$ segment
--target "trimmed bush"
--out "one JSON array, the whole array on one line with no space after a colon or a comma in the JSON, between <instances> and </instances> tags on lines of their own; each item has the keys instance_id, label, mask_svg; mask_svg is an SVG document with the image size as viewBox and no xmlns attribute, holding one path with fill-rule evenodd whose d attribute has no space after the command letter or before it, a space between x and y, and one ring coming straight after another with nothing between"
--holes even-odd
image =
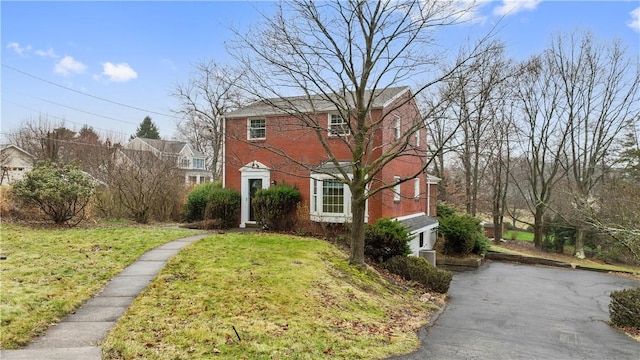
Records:
<instances>
[{"instance_id":1,"label":"trimmed bush","mask_svg":"<svg viewBox=\"0 0 640 360\"><path fill-rule=\"evenodd\" d=\"M214 188L210 192L208 197L204 215L204 220L214 220L218 222L223 229L231 228L237 226L239 217L241 197L240 193L232 189Z\"/></svg>"},{"instance_id":2,"label":"trimmed bush","mask_svg":"<svg viewBox=\"0 0 640 360\"><path fill-rule=\"evenodd\" d=\"M619 327L632 327L640 330L640 286L639 288L623 289L625 290L613 291L610 296L611 300L609 306L610 319L612 324Z\"/></svg>"},{"instance_id":3,"label":"trimmed bush","mask_svg":"<svg viewBox=\"0 0 640 360\"><path fill-rule=\"evenodd\" d=\"M265 228L275 231L287 231L292 229L296 219L297 204L301 201L301 194L297 188L285 184L281 184L265 189L258 190L253 198L252 203L256 218Z\"/></svg>"},{"instance_id":4,"label":"trimmed bush","mask_svg":"<svg viewBox=\"0 0 640 360\"><path fill-rule=\"evenodd\" d=\"M218 183L207 183L203 184L199 184L192 189L187 196L187 201L183 213L183 221L190 222L200 221L204 219L205 211L207 205L207 201L211 196L212 193L217 189L221 189L221 185Z\"/></svg>"},{"instance_id":5,"label":"trimmed bush","mask_svg":"<svg viewBox=\"0 0 640 360\"><path fill-rule=\"evenodd\" d=\"M433 291L444 294L448 291L453 275L450 271L438 269L433 266L423 258L411 256L394 256L386 262L385 266L387 270L402 277L407 280L415 281L423 285Z\"/></svg>"},{"instance_id":6,"label":"trimmed bush","mask_svg":"<svg viewBox=\"0 0 640 360\"><path fill-rule=\"evenodd\" d=\"M408 232L400 222L386 218L382 218L377 220L375 224L367 226L365 230L365 242L364 253L371 258L382 263L396 255L405 256L411 253L409 245L410 238Z\"/></svg>"},{"instance_id":7,"label":"trimmed bush","mask_svg":"<svg viewBox=\"0 0 640 360\"><path fill-rule=\"evenodd\" d=\"M455 254L464 255L472 253L476 247L476 243L481 241L480 238L484 237L483 230L479 220L477 218L464 214L462 215L454 214L440 219L439 232L444 236L444 241L443 250L444 254Z\"/></svg>"}]
</instances>

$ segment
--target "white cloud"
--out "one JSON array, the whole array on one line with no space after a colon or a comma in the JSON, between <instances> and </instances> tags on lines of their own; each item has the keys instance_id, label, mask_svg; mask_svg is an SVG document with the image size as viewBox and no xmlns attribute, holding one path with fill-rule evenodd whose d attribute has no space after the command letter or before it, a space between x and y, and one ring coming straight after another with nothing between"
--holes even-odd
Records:
<instances>
[{"instance_id":1,"label":"white cloud","mask_svg":"<svg viewBox=\"0 0 640 360\"><path fill-rule=\"evenodd\" d=\"M137 78L137 73L126 63L113 64L109 62L103 64L103 75L107 77L108 81L117 82L125 82Z\"/></svg>"},{"instance_id":2,"label":"white cloud","mask_svg":"<svg viewBox=\"0 0 640 360\"><path fill-rule=\"evenodd\" d=\"M52 48L48 48L47 50L43 50L39 49L35 51L35 54L42 57L58 58L59 57L54 51Z\"/></svg>"},{"instance_id":3,"label":"white cloud","mask_svg":"<svg viewBox=\"0 0 640 360\"><path fill-rule=\"evenodd\" d=\"M65 56L56 64L54 69L55 73L62 75L68 75L72 73L82 73L86 70L86 66L80 62L75 60L70 56Z\"/></svg>"},{"instance_id":4,"label":"white cloud","mask_svg":"<svg viewBox=\"0 0 640 360\"><path fill-rule=\"evenodd\" d=\"M534 10L541 1L542 0L502 0L502 4L494 9L493 13L499 16L503 16L512 15L521 11L529 10Z\"/></svg>"},{"instance_id":5,"label":"white cloud","mask_svg":"<svg viewBox=\"0 0 640 360\"><path fill-rule=\"evenodd\" d=\"M640 32L640 7L639 7L630 12L631 18L631 20L625 24L636 31Z\"/></svg>"},{"instance_id":6,"label":"white cloud","mask_svg":"<svg viewBox=\"0 0 640 360\"><path fill-rule=\"evenodd\" d=\"M19 43L15 42L9 42L7 46L8 49L12 49L15 52L20 55L24 55L25 52L29 52L31 50L31 46L29 45L28 45L25 47L21 47Z\"/></svg>"}]
</instances>

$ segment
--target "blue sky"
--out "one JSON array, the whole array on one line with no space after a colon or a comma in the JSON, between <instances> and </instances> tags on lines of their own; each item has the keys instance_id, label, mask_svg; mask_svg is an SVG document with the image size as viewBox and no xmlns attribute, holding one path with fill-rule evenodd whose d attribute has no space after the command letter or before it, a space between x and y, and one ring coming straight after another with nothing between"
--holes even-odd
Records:
<instances>
[{"instance_id":1,"label":"blue sky","mask_svg":"<svg viewBox=\"0 0 640 360\"><path fill-rule=\"evenodd\" d=\"M1 23L1 108L0 129L3 134L18 127L26 120L36 120L41 116L54 123L63 122L67 128L78 130L84 123L92 126L100 135L126 139L133 133L145 116L150 116L159 128L163 138L169 139L176 135L175 126L177 120L170 111L178 105L171 93L177 83L186 83L196 62L213 59L222 62L229 60L224 44L234 37L230 28L245 29L259 21L260 12L269 13L275 3L234 1L158 2L56 2L2 1L0 5ZM551 35L578 30L591 30L599 41L618 39L628 48L629 55L640 57L640 1L554 1L522 0L486 1L470 16L471 21L443 32L440 41L454 56L463 39L470 35L483 34L499 21L497 37L506 43L508 55L519 60L541 51L548 43Z\"/></svg>"}]
</instances>

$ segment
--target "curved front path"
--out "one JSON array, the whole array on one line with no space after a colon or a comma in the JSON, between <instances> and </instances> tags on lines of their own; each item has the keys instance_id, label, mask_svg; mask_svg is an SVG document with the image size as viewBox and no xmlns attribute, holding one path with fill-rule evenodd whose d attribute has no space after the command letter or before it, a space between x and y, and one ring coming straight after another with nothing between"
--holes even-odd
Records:
<instances>
[{"instance_id":1,"label":"curved front path","mask_svg":"<svg viewBox=\"0 0 640 360\"><path fill-rule=\"evenodd\" d=\"M640 281L607 274L585 271L490 262L476 271L455 273L449 292L450 301L444 310L429 329L422 330L420 334L423 345L418 352L395 359L541 359L625 359L640 360L640 343L609 326L608 305L611 291L640 286Z\"/></svg>"},{"instance_id":2,"label":"curved front path","mask_svg":"<svg viewBox=\"0 0 640 360\"><path fill-rule=\"evenodd\" d=\"M115 324L142 290L157 276L168 260L189 244L212 234L201 234L172 241L147 252L117 275L95 296L46 332L43 336L37 338L25 348L20 350L0 350L0 359L5 360L97 360L101 359L101 348L96 345L104 339L107 333Z\"/></svg>"}]
</instances>

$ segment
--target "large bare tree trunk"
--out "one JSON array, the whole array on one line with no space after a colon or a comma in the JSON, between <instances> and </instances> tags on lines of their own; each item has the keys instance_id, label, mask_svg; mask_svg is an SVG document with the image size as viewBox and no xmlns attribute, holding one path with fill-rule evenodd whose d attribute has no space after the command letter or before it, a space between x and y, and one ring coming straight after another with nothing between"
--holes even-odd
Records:
<instances>
[{"instance_id":1,"label":"large bare tree trunk","mask_svg":"<svg viewBox=\"0 0 640 360\"><path fill-rule=\"evenodd\" d=\"M364 254L365 234L365 201L364 187L360 186L354 186L352 189L352 217L351 231L350 258L350 264L365 264Z\"/></svg>"}]
</instances>

